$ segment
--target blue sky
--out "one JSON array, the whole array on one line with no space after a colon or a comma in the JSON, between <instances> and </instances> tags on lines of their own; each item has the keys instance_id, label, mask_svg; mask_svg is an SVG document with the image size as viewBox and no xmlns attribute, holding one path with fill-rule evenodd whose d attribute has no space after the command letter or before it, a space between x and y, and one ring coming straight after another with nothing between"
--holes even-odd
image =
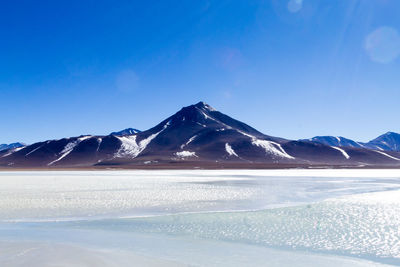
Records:
<instances>
[{"instance_id":1,"label":"blue sky","mask_svg":"<svg viewBox=\"0 0 400 267\"><path fill-rule=\"evenodd\" d=\"M103 134L129 127L146 130L183 107L203 100L222 112L245 122L266 134L293 139L306 138L318 135L340 135L362 141L371 139L387 131L400 131L399 119L400 79L400 0L339 0L335 1L295 0L254 1L250 0L183 1L23 1L3 3L0 12L0 120L0 143L19 141L30 143L37 141L86 134Z\"/></svg>"}]
</instances>

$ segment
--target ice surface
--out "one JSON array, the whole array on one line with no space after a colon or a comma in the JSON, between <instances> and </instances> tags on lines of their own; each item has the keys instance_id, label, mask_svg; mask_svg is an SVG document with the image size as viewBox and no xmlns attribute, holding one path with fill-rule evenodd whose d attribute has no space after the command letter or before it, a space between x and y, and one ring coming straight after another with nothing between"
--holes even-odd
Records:
<instances>
[{"instance_id":1,"label":"ice surface","mask_svg":"<svg viewBox=\"0 0 400 267\"><path fill-rule=\"evenodd\" d=\"M400 265L400 191L395 191L388 192L370 193L348 198L348 197L327 200L319 203L292 207L279 208L253 212L201 213L139 218L121 221L72 222L67 224L80 228L95 228L106 230L155 234L166 234L174 236L188 236L199 239L228 241L234 243L252 244L264 247L289 248L304 251L316 251L341 255L353 256L393 264Z\"/></svg>"},{"instance_id":2,"label":"ice surface","mask_svg":"<svg viewBox=\"0 0 400 267\"><path fill-rule=\"evenodd\" d=\"M0 172L0 220L45 220L96 217L123 217L186 212L210 211L255 210L320 201L327 198L374 191L391 190L400 188L400 175L399 171L381 170L350 170L344 171L306 170L266 171L255 170L213 171L199 170L195 171L101 171L65 172L61 171L49 172Z\"/></svg>"},{"instance_id":3,"label":"ice surface","mask_svg":"<svg viewBox=\"0 0 400 267\"><path fill-rule=\"evenodd\" d=\"M269 170L177 171L168 171L18 172L0 172L0 266L24 266L20 263L35 261L36 266L70 266L67 260L73 253L76 266L88 266L81 263L93 262L98 266L122 266L133 261L146 266L266 266L380 266L384 264L400 265L400 170Z\"/></svg>"},{"instance_id":4,"label":"ice surface","mask_svg":"<svg viewBox=\"0 0 400 267\"><path fill-rule=\"evenodd\" d=\"M44 242L17 242L0 242L0 249L2 253L0 255L0 266L28 267L53 267L57 266L74 267L87 267L92 266L99 267L114 266L112 267L125 266L147 266L151 267L174 266L188 266L180 263L167 260L148 257L135 253L113 249L96 249L67 244ZM7 255L5 258L3 255Z\"/></svg>"},{"instance_id":5,"label":"ice surface","mask_svg":"<svg viewBox=\"0 0 400 267\"><path fill-rule=\"evenodd\" d=\"M38 241L26 241L0 242L0 266L27 266L31 267L78 266L114 267L129 266L233 266L267 266L271 267L292 266L308 267L313 266L335 267L339 266L360 267L381 267L386 265L366 260L335 255L313 253L301 251L290 251L229 242L195 239L187 239L168 236L150 235L140 235L123 232L80 231L56 231L52 232L61 235L64 240L60 242ZM60 240L55 234L46 238ZM41 230L37 230L39 235L47 234Z\"/></svg>"}]
</instances>

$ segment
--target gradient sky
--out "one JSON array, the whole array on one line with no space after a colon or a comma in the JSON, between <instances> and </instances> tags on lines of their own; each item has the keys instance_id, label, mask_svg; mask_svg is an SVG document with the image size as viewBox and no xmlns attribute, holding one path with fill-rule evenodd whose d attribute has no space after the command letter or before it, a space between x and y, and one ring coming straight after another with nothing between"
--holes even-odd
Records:
<instances>
[{"instance_id":1,"label":"gradient sky","mask_svg":"<svg viewBox=\"0 0 400 267\"><path fill-rule=\"evenodd\" d=\"M293 139L306 138L318 135L340 135L364 142L388 131L400 132L399 116L400 112L400 0L319 0L282 0L260 1L242 0L188 1L4 1L0 9L0 144L21 141L25 143L85 134L103 134L129 127L148 129L185 106L203 100L215 108L258 129L266 134Z\"/></svg>"}]
</instances>

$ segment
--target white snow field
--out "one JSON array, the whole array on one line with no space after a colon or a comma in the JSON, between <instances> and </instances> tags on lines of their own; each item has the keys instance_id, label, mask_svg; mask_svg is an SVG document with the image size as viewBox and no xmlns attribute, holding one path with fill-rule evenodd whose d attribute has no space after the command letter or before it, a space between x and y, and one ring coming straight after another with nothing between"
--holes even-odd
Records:
<instances>
[{"instance_id":1,"label":"white snow field","mask_svg":"<svg viewBox=\"0 0 400 267\"><path fill-rule=\"evenodd\" d=\"M400 265L400 170L209 170L109 171L0 172L0 266L345 266L377 266Z\"/></svg>"}]
</instances>

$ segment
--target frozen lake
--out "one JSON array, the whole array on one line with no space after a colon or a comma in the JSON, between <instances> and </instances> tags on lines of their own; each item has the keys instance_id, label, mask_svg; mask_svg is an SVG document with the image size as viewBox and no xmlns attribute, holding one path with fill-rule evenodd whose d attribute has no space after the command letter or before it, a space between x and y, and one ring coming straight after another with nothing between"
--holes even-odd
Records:
<instances>
[{"instance_id":1,"label":"frozen lake","mask_svg":"<svg viewBox=\"0 0 400 267\"><path fill-rule=\"evenodd\" d=\"M371 266L400 265L400 170L193 170L169 171L110 171L0 172L0 266L133 266L194 266Z\"/></svg>"}]
</instances>

